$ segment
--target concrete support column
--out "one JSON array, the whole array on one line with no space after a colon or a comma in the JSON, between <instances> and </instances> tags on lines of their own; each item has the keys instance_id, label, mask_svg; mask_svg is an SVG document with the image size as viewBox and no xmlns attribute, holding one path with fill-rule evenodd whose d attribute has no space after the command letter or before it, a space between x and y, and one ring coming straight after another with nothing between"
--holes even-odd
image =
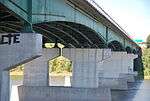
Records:
<instances>
[{"instance_id":1,"label":"concrete support column","mask_svg":"<svg viewBox=\"0 0 150 101\"><path fill-rule=\"evenodd\" d=\"M120 77L120 73L124 72L125 71L124 69L128 70L126 66L126 68L123 68L124 62L123 64L123 59L126 54L127 56L127 53L125 52L111 52L111 57L104 61L103 62L103 66L102 64L103 69L103 73L104 72L101 78L101 75L99 79L100 83L99 81L99 86L106 87L108 87L112 89L127 89L127 82L126 78L122 77Z\"/></svg>"},{"instance_id":2,"label":"concrete support column","mask_svg":"<svg viewBox=\"0 0 150 101\"><path fill-rule=\"evenodd\" d=\"M123 72L128 71L127 67L123 68L125 66L122 66L127 64L122 63L125 61L123 60L125 55L127 55L127 53L125 52L112 52L111 54L111 58L110 58L105 61L104 61L103 65L104 71L104 77L115 77L115 78L119 77L119 74Z\"/></svg>"},{"instance_id":3,"label":"concrete support column","mask_svg":"<svg viewBox=\"0 0 150 101\"><path fill-rule=\"evenodd\" d=\"M134 59L138 57L137 55L132 54L128 54L124 56L123 59L123 67L122 65L123 70L120 75L122 77L128 78L127 79L127 81L130 82L134 82L135 80L134 81L134 76L138 75L137 74L137 73L133 71L134 63Z\"/></svg>"},{"instance_id":4,"label":"concrete support column","mask_svg":"<svg viewBox=\"0 0 150 101\"><path fill-rule=\"evenodd\" d=\"M48 64L49 60L51 60L53 58L57 57L59 54L59 49L43 49L42 56L29 62L25 64L24 69L24 79L23 84L26 86L48 86L49 84L49 71L48 67L49 68Z\"/></svg>"},{"instance_id":5,"label":"concrete support column","mask_svg":"<svg viewBox=\"0 0 150 101\"><path fill-rule=\"evenodd\" d=\"M129 73L133 73L134 72L134 68L133 70L134 66L134 59L138 58L138 55L132 54L128 54L128 58L126 59L129 66Z\"/></svg>"},{"instance_id":6,"label":"concrete support column","mask_svg":"<svg viewBox=\"0 0 150 101\"><path fill-rule=\"evenodd\" d=\"M98 76L100 68L101 68L100 63L102 63L103 56L104 52L103 54L103 49L63 49L63 56L71 60L73 64L73 70L72 83L72 87L90 88L97 88L98 86Z\"/></svg>"},{"instance_id":7,"label":"concrete support column","mask_svg":"<svg viewBox=\"0 0 150 101\"><path fill-rule=\"evenodd\" d=\"M5 36L4 40L3 40L5 44L0 43L0 101L9 101L10 96L9 95L9 88L10 90L9 81L9 69L12 69L12 67L17 67L15 66L28 62L26 61L30 61L40 56L41 55L42 47L42 35L37 33L1 33L0 36L1 37ZM11 36L10 40L9 38L8 40L6 36ZM13 41L16 40L16 42Z\"/></svg>"},{"instance_id":8,"label":"concrete support column","mask_svg":"<svg viewBox=\"0 0 150 101\"><path fill-rule=\"evenodd\" d=\"M9 101L10 95L9 90L10 92L9 79L9 71L0 71L0 101Z\"/></svg>"}]
</instances>

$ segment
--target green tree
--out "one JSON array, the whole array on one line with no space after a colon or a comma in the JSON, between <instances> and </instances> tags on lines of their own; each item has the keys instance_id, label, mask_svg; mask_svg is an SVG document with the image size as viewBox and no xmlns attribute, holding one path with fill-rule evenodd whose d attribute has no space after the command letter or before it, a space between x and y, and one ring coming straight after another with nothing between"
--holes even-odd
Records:
<instances>
[{"instance_id":1,"label":"green tree","mask_svg":"<svg viewBox=\"0 0 150 101\"><path fill-rule=\"evenodd\" d=\"M54 59L49 62L49 72L61 73L66 72L71 72L72 70L71 66L72 68L71 63L71 61L66 58L62 56L60 56Z\"/></svg>"},{"instance_id":2,"label":"green tree","mask_svg":"<svg viewBox=\"0 0 150 101\"><path fill-rule=\"evenodd\" d=\"M24 70L24 65L20 65L10 70L10 72L16 72L14 71L19 72L20 72Z\"/></svg>"},{"instance_id":3,"label":"green tree","mask_svg":"<svg viewBox=\"0 0 150 101\"><path fill-rule=\"evenodd\" d=\"M144 75L146 76L150 76L150 48L147 48L143 49L143 55L142 60L143 58L144 71Z\"/></svg>"},{"instance_id":4,"label":"green tree","mask_svg":"<svg viewBox=\"0 0 150 101\"><path fill-rule=\"evenodd\" d=\"M150 48L150 34L147 38L146 43L147 41L147 48Z\"/></svg>"}]
</instances>

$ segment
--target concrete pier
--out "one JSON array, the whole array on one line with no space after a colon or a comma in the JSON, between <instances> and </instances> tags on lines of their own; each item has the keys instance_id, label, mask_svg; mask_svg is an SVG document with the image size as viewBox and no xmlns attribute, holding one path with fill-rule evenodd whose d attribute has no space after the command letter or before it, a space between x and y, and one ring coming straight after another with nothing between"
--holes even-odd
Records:
<instances>
[{"instance_id":1,"label":"concrete pier","mask_svg":"<svg viewBox=\"0 0 150 101\"><path fill-rule=\"evenodd\" d=\"M40 56L41 56L42 48L42 36L41 34L33 33L22 33L18 34L20 35L19 39L19 43L12 44L8 45L7 43L7 45L3 44L5 45L0 45L0 66L1 70L4 69L10 69L20 64L22 64L32 60ZM15 34L14 32L13 34Z\"/></svg>"},{"instance_id":2,"label":"concrete pier","mask_svg":"<svg viewBox=\"0 0 150 101\"><path fill-rule=\"evenodd\" d=\"M10 81L9 76L9 71L1 71L0 74L0 79L1 77L0 82L0 101L9 101L9 100L10 92L9 94L10 89L8 88L10 88L9 83L9 79Z\"/></svg>"},{"instance_id":3,"label":"concrete pier","mask_svg":"<svg viewBox=\"0 0 150 101\"><path fill-rule=\"evenodd\" d=\"M128 54L126 55L125 55L123 59L123 64L122 62L123 66L122 64L123 68L122 66L123 70L120 75L120 77L125 77L127 80L127 82L135 82L135 77L137 74L138 73L133 70L134 65L133 62L134 64L134 59L138 57L137 55L133 54Z\"/></svg>"},{"instance_id":4,"label":"concrete pier","mask_svg":"<svg viewBox=\"0 0 150 101\"><path fill-rule=\"evenodd\" d=\"M110 89L106 88L96 89L98 88L82 88L66 87L54 87L38 86L20 86L19 89L19 94L22 96L19 96L20 101L111 101L111 94Z\"/></svg>"},{"instance_id":5,"label":"concrete pier","mask_svg":"<svg viewBox=\"0 0 150 101\"><path fill-rule=\"evenodd\" d=\"M49 65L49 60L50 60L58 56L59 56L59 49L57 48L55 49L43 49L42 56L29 62L24 65L24 78L23 85L28 86L49 86L49 68L48 63Z\"/></svg>"},{"instance_id":6,"label":"concrete pier","mask_svg":"<svg viewBox=\"0 0 150 101\"><path fill-rule=\"evenodd\" d=\"M101 66L104 59L105 59L109 58L110 50L111 49L63 49L63 53L64 57L65 57L69 59L73 62L73 72L72 83L72 87L90 88L97 88L98 86L98 78L99 72L102 68Z\"/></svg>"},{"instance_id":7,"label":"concrete pier","mask_svg":"<svg viewBox=\"0 0 150 101\"><path fill-rule=\"evenodd\" d=\"M58 50L56 49L43 49L43 55L40 57L26 64L25 66L24 85L19 87L20 101L34 101L32 100L41 101L50 101L48 100L55 101L78 101L76 100L83 101L111 101L111 97L110 88L98 88L98 76L99 72L101 69L101 64L105 59L109 58L110 50L108 49L68 49L70 48L66 49L67 48L63 49L63 56L67 58L72 61L73 65L73 74L72 78L71 87L51 87L47 84L48 79L47 75L48 71L48 63L47 65L48 60L57 56L58 54Z\"/></svg>"},{"instance_id":8,"label":"concrete pier","mask_svg":"<svg viewBox=\"0 0 150 101\"><path fill-rule=\"evenodd\" d=\"M42 48L42 36L41 34L33 33L2 33L1 35L5 36L10 35L10 36L14 36L14 40L12 41L11 39L5 38L3 39L4 43L0 45L0 101L9 101L10 94L9 89L10 88L9 83L9 70L23 63L25 63L34 59L40 56L41 56ZM8 42L9 39L9 44Z\"/></svg>"},{"instance_id":9,"label":"concrete pier","mask_svg":"<svg viewBox=\"0 0 150 101\"><path fill-rule=\"evenodd\" d=\"M111 52L111 57L104 61L102 66L103 70L103 75L100 75L99 78L99 86L102 87L108 87L112 89L126 90L128 88L127 85L127 81L126 77L121 77L120 74L123 73L128 70L127 67L125 69L123 65L125 64L123 64L124 58L125 55L126 57L127 53L125 52Z\"/></svg>"}]
</instances>

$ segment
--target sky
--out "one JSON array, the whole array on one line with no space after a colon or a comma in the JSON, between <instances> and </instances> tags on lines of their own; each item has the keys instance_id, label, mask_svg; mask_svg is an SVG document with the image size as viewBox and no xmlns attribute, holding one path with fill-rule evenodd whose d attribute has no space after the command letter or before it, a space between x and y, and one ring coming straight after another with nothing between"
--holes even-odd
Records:
<instances>
[{"instance_id":1,"label":"sky","mask_svg":"<svg viewBox=\"0 0 150 101\"><path fill-rule=\"evenodd\" d=\"M137 40L143 40L145 41L147 37L150 33L150 0L94 0L114 19L124 30L125 30L132 39Z\"/></svg>"}]
</instances>

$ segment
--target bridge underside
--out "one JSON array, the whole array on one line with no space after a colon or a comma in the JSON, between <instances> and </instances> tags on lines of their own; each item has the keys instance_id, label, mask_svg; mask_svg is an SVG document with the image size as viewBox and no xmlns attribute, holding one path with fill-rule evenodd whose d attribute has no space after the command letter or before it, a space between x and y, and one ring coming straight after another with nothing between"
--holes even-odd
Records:
<instances>
[{"instance_id":1,"label":"bridge underside","mask_svg":"<svg viewBox=\"0 0 150 101\"><path fill-rule=\"evenodd\" d=\"M136 54L137 52L137 50L133 49L130 47L124 47L120 42L116 41L116 40L109 43L106 43L106 42L100 35L90 28L84 25L82 25L78 23L63 21L53 21L51 22L45 22L32 25L32 29L36 32L40 33L44 36L43 39L43 44L48 42L59 43L63 44L66 47L87 48L110 48L114 51L127 51L128 53L132 53ZM26 24L25 26L26 21L22 19L17 15L2 4L0 4L0 33L15 33L26 32L27 28L25 31Z\"/></svg>"},{"instance_id":2,"label":"bridge underside","mask_svg":"<svg viewBox=\"0 0 150 101\"><path fill-rule=\"evenodd\" d=\"M120 42L116 41L113 41L109 43L108 46L108 47L114 51L124 51L124 48Z\"/></svg>"},{"instance_id":3,"label":"bridge underside","mask_svg":"<svg viewBox=\"0 0 150 101\"><path fill-rule=\"evenodd\" d=\"M65 47L86 48L110 48L114 51L126 51L129 53L137 53L136 50L131 49L131 47L124 47L121 43L117 41L113 41L109 43L106 42L104 38L103 38L96 32L90 28L84 25L77 23L73 22L61 21L52 21L50 22L46 22L34 24L28 27L32 27L28 29L31 29L38 33L41 33L43 36L43 40L44 38L43 44L49 42L56 43L60 43L64 45ZM27 26L26 25L27 22L23 19L10 10L2 4L0 4L0 33L9 33L9 32L13 33L28 32L27 30L28 30Z\"/></svg>"},{"instance_id":4,"label":"bridge underside","mask_svg":"<svg viewBox=\"0 0 150 101\"><path fill-rule=\"evenodd\" d=\"M29 64L26 64L24 76L25 80L24 83L25 87L31 87L36 85L40 87L44 87L48 87L48 75L46 74L50 71L47 69L48 65L48 61L53 58L59 56L59 48L49 49L42 49L42 34L43 36L43 45L46 43L60 43L67 47L63 49L62 54L67 58L73 62L73 71L72 86L75 90L71 88L71 95L67 95L68 99L76 92L76 88L83 88L83 89L87 95L85 88L90 90L93 89L96 94L93 93L87 93L90 94L84 98L86 99L93 94L92 97L95 98L95 94L99 100L100 97L99 94L106 98L110 97L110 91L107 91L109 95L104 95L103 91L97 92L96 88L100 87L99 81L104 83L105 85L105 81L100 81L98 76L99 74L105 74L101 77L104 78L113 80L117 78L117 81L120 82L120 78L127 84L126 78L122 79L119 74L127 74L125 76L129 74L131 70L131 76L133 72L132 69L137 70L141 67L140 63L142 63L141 58L142 54L136 50L132 50L132 44L126 47L125 42L118 41L116 37L108 44L105 39L99 34L94 30L90 28L83 24L73 22L65 21L50 21L39 23L31 24L20 17L6 7L0 4L0 33L20 33L20 39L22 43L17 45L9 45L9 47L4 47L5 45L1 47L0 67L2 67L0 73L0 101L3 99L2 101L9 101L9 90L8 92L9 84L9 69L21 64L30 61ZM27 91L27 95L33 95L39 89L32 90L29 88L30 91L34 91L30 93ZM41 97L41 89L40 94L36 93L36 99L39 97L44 98L46 97L43 93ZM137 53L139 56L135 61L134 59L136 55L131 53ZM106 84L112 84L115 81L110 81L110 83L106 80ZM37 33L33 33L27 34L26 33L32 31ZM108 49L97 49L99 48L110 48ZM29 37L22 37L23 34ZM76 96L81 96L78 92ZM105 101L110 101L110 99L105 99ZM46 88L44 91L48 89L50 92L49 88ZM60 89L58 89L58 93L60 93ZM51 95L47 93L46 96ZM133 66L133 60L134 62L134 69ZM118 83L116 84L123 85ZM97 100L92 100L95 101L99 101ZM63 93L60 94L64 94L64 90ZM130 53L132 54L126 54ZM33 100L27 100L32 101Z\"/></svg>"},{"instance_id":5,"label":"bridge underside","mask_svg":"<svg viewBox=\"0 0 150 101\"><path fill-rule=\"evenodd\" d=\"M56 21L54 22L45 22L33 25L33 30L36 32L40 33L44 36L44 40L47 42L57 42L61 43L66 46L65 47L88 48L103 48L107 47L107 45L105 41L93 30L89 28L84 25L79 24L71 22ZM8 32L15 33L19 33L25 31L23 30L25 26L24 25L25 21L21 19L12 12L2 5L0 3L0 32L3 33L10 33Z\"/></svg>"},{"instance_id":6,"label":"bridge underside","mask_svg":"<svg viewBox=\"0 0 150 101\"><path fill-rule=\"evenodd\" d=\"M1 4L0 5L0 33L9 33L9 32L13 33L17 33L21 31L23 27L23 21L18 18L13 12L9 10Z\"/></svg>"},{"instance_id":7,"label":"bridge underside","mask_svg":"<svg viewBox=\"0 0 150 101\"><path fill-rule=\"evenodd\" d=\"M106 42L93 30L83 25L72 22L54 21L56 22L48 22L37 24L35 24L34 23L33 28L36 32L39 32L49 39L51 40L49 41L55 42L57 39L57 42L59 42L63 44L67 47L85 48L103 48L107 47Z\"/></svg>"}]
</instances>

